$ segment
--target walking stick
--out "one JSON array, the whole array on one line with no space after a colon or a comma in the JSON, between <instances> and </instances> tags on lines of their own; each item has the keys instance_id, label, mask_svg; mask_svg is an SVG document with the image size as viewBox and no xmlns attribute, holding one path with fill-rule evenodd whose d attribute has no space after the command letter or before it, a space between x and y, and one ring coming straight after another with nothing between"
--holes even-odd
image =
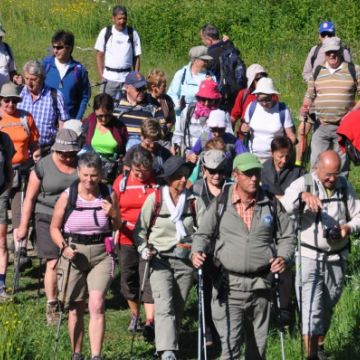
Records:
<instances>
[{"instance_id":1,"label":"walking stick","mask_svg":"<svg viewBox=\"0 0 360 360\"><path fill-rule=\"evenodd\" d=\"M204 297L203 276L203 271L201 267L198 270L198 360L207 360L206 336L205 313Z\"/></svg>"},{"instance_id":2,"label":"walking stick","mask_svg":"<svg viewBox=\"0 0 360 360\"><path fill-rule=\"evenodd\" d=\"M72 263L72 261L68 260L69 262L66 275L63 294L61 303L60 304L60 311L59 318L56 331L54 347L53 348L53 354L52 359L56 360L56 353L59 340L60 336L60 331L62 320L64 316L66 308L65 309L66 303L65 305L66 299L67 291L69 280Z\"/></svg>"},{"instance_id":3,"label":"walking stick","mask_svg":"<svg viewBox=\"0 0 360 360\"><path fill-rule=\"evenodd\" d=\"M281 349L281 358L282 360L286 360L285 354L284 343L284 328L281 313L280 297L279 284L279 273L274 273L275 291L276 301L277 313L279 330Z\"/></svg>"}]
</instances>

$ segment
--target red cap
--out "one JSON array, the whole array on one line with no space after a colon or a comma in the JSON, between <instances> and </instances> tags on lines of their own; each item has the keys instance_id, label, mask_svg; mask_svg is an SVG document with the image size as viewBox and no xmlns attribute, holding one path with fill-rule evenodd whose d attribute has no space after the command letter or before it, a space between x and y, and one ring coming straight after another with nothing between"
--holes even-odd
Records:
<instances>
[{"instance_id":1,"label":"red cap","mask_svg":"<svg viewBox=\"0 0 360 360\"><path fill-rule=\"evenodd\" d=\"M222 95L221 94L218 89L218 84L214 81L211 79L206 79L201 82L199 89L196 95L196 96L209 99L220 99Z\"/></svg>"}]
</instances>

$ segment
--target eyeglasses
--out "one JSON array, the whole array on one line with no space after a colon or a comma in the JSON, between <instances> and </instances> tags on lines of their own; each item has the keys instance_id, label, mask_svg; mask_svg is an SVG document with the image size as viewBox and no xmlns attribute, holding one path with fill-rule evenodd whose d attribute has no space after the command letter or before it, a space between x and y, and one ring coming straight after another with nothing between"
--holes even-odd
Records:
<instances>
[{"instance_id":1,"label":"eyeglasses","mask_svg":"<svg viewBox=\"0 0 360 360\"><path fill-rule=\"evenodd\" d=\"M210 130L210 132L221 132L225 130L225 128L219 127L211 127Z\"/></svg>"},{"instance_id":2,"label":"eyeglasses","mask_svg":"<svg viewBox=\"0 0 360 360\"><path fill-rule=\"evenodd\" d=\"M208 174L213 175L217 174L221 175L225 174L225 169L221 168L214 169L210 169L206 167L204 168L210 173Z\"/></svg>"},{"instance_id":3,"label":"eyeglasses","mask_svg":"<svg viewBox=\"0 0 360 360\"><path fill-rule=\"evenodd\" d=\"M329 38L334 37L334 33L328 32L322 32L320 35L322 38L329 37Z\"/></svg>"},{"instance_id":4,"label":"eyeglasses","mask_svg":"<svg viewBox=\"0 0 360 360\"><path fill-rule=\"evenodd\" d=\"M13 97L9 97L7 98L3 98L3 101L6 103L8 103L13 102L11 103L16 104L22 101L23 100Z\"/></svg>"},{"instance_id":5,"label":"eyeglasses","mask_svg":"<svg viewBox=\"0 0 360 360\"><path fill-rule=\"evenodd\" d=\"M138 92L145 92L146 91L146 87L144 86L145 87L138 88L134 87L136 91L136 92L140 93Z\"/></svg>"},{"instance_id":6,"label":"eyeglasses","mask_svg":"<svg viewBox=\"0 0 360 360\"><path fill-rule=\"evenodd\" d=\"M99 120L104 120L108 119L112 117L112 114L98 114L100 115L96 115L96 119Z\"/></svg>"},{"instance_id":7,"label":"eyeglasses","mask_svg":"<svg viewBox=\"0 0 360 360\"><path fill-rule=\"evenodd\" d=\"M255 169L251 169L246 171L240 172L239 173L239 174L249 178L254 177L252 176L260 177L261 172L259 168L258 170L257 168Z\"/></svg>"},{"instance_id":8,"label":"eyeglasses","mask_svg":"<svg viewBox=\"0 0 360 360\"><path fill-rule=\"evenodd\" d=\"M52 48L56 50L61 50L65 48L67 48L70 46L60 45L53 45Z\"/></svg>"},{"instance_id":9,"label":"eyeglasses","mask_svg":"<svg viewBox=\"0 0 360 360\"><path fill-rule=\"evenodd\" d=\"M77 152L76 151L66 152L61 151L57 151L55 152L63 158L73 158L77 156Z\"/></svg>"}]
</instances>

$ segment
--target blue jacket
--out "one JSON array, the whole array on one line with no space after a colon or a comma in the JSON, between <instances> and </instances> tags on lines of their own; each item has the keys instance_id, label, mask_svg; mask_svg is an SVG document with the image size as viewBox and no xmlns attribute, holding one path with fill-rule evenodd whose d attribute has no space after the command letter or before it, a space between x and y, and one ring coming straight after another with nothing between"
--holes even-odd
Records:
<instances>
[{"instance_id":1,"label":"blue jacket","mask_svg":"<svg viewBox=\"0 0 360 360\"><path fill-rule=\"evenodd\" d=\"M69 65L69 69L61 81L60 76L55 64L55 56L50 56L43 59L42 63L45 70L45 84L49 87L58 89L63 95L66 108L69 114L71 119L82 119L84 115L91 93L90 85L86 68L80 63L71 58Z\"/></svg>"}]
</instances>

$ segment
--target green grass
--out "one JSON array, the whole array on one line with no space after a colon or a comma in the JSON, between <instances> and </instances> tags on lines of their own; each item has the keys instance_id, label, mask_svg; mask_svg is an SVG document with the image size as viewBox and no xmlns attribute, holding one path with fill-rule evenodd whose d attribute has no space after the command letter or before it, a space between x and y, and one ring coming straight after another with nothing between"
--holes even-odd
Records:
<instances>
[{"instance_id":1,"label":"green grass","mask_svg":"<svg viewBox=\"0 0 360 360\"><path fill-rule=\"evenodd\" d=\"M165 70L170 81L175 71L188 62L187 53L190 47L200 44L199 27L208 22L214 22L222 31L230 36L241 50L247 65L256 62L265 66L281 93L281 99L287 103L296 117L306 88L300 74L309 47L317 42L317 30L320 20L333 19L342 39L350 45L356 63L360 61L358 2L354 0L338 0L331 2L316 0L282 1L244 0L236 3L232 0L195 1L187 0L127 0L122 2L129 8L129 23L139 31L142 41L143 52L141 69L144 74L155 67ZM42 59L47 54L52 34L60 28L73 31L77 39L73 57L88 67L91 83L98 81L95 64L95 53L92 49L99 31L110 23L110 8L117 2L108 0L1 0L0 5L0 21L7 31L6 41L13 47L19 71L26 61L32 59ZM36 295L37 279L37 264L21 277L21 290L15 303L0 305L0 360L17 360L50 359L56 330L45 325L45 298L43 294L38 300ZM327 338L326 347L333 355L333 359L358 359L360 352L360 295L360 255L359 244L355 241L349 264L349 278L344 292L335 312L331 328ZM107 297L107 328L104 344L104 355L107 360L152 359L153 347L142 340L141 336L135 337L133 357L130 353L131 336L127 331L129 313L125 301L121 298L117 278ZM180 359L196 359L196 295L193 289L187 304L181 336ZM300 359L300 341L298 335L286 334L285 343L287 359ZM267 354L269 360L281 359L278 331L272 326L270 331ZM58 360L69 359L70 346L64 323L61 329L61 340L58 347ZM356 189L360 190L360 171L353 168L350 178ZM210 359L218 358L220 353L219 347L210 351ZM84 342L84 352L89 356L88 337ZM11 264L7 284L11 283L12 268Z\"/></svg>"}]
</instances>

